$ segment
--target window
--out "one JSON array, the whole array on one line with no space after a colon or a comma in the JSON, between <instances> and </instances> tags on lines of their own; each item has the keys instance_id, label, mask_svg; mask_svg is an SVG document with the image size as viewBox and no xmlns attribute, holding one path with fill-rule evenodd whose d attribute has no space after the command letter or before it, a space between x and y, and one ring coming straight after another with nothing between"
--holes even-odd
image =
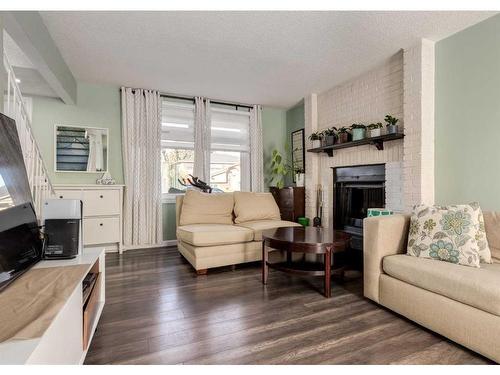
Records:
<instances>
[{"instance_id":1,"label":"window","mask_svg":"<svg viewBox=\"0 0 500 375\"><path fill-rule=\"evenodd\" d=\"M250 114L249 109L240 107L212 104L211 109L211 142L210 165L210 183L212 187L225 191L248 191L250 187L250 176L249 153L250 149L249 138Z\"/></svg>"},{"instance_id":2,"label":"window","mask_svg":"<svg viewBox=\"0 0 500 375\"><path fill-rule=\"evenodd\" d=\"M210 127L211 146L210 155L210 185L217 191L227 192L241 190L248 191L250 187L250 169L249 154L250 150L249 137L250 113L248 108L217 104L211 104ZM163 98L162 105L162 193L180 193L186 188L179 183L179 179L193 173L194 159L194 126L195 106L191 100Z\"/></svg>"},{"instance_id":3,"label":"window","mask_svg":"<svg viewBox=\"0 0 500 375\"><path fill-rule=\"evenodd\" d=\"M194 105L191 101L171 99L164 98L162 102L162 150L161 157L162 179L162 193L180 193L184 188L177 180L193 173L194 153Z\"/></svg>"}]
</instances>

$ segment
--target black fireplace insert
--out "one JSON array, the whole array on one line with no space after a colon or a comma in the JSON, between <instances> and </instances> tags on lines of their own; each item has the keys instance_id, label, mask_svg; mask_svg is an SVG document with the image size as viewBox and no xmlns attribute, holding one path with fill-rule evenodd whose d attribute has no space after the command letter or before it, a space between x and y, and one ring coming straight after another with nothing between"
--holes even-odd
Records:
<instances>
[{"instance_id":1,"label":"black fireplace insert","mask_svg":"<svg viewBox=\"0 0 500 375\"><path fill-rule=\"evenodd\" d=\"M333 229L344 231L352 235L351 244L351 255L350 260L351 266L357 269L362 269L363 247L363 219L367 217L367 212L368 208L381 208L385 207L385 164L377 164L373 165L368 165L349 167L341 167L333 168Z\"/></svg>"}]
</instances>

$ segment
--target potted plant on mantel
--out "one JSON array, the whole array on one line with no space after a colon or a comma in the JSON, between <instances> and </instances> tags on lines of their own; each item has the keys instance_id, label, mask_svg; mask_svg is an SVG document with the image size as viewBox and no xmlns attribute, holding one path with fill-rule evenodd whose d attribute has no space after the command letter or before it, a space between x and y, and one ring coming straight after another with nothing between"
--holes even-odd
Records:
<instances>
[{"instance_id":1,"label":"potted plant on mantel","mask_svg":"<svg viewBox=\"0 0 500 375\"><path fill-rule=\"evenodd\" d=\"M349 129L346 127L342 127L338 129L338 135L337 142L340 144L349 142L349 134L350 136Z\"/></svg>"},{"instance_id":2,"label":"potted plant on mantel","mask_svg":"<svg viewBox=\"0 0 500 375\"><path fill-rule=\"evenodd\" d=\"M387 134L394 134L398 133L398 129L397 122L400 120L396 118L388 114L388 115L385 116L385 118Z\"/></svg>"},{"instance_id":3,"label":"potted plant on mantel","mask_svg":"<svg viewBox=\"0 0 500 375\"><path fill-rule=\"evenodd\" d=\"M323 137L322 140L323 146L327 146L334 145L337 135L337 130L335 127L331 127L324 130L321 133Z\"/></svg>"},{"instance_id":4,"label":"potted plant on mantel","mask_svg":"<svg viewBox=\"0 0 500 375\"><path fill-rule=\"evenodd\" d=\"M352 137L353 141L361 140L365 138L366 136L366 126L363 124L352 124L351 128L352 130Z\"/></svg>"},{"instance_id":5,"label":"potted plant on mantel","mask_svg":"<svg viewBox=\"0 0 500 375\"><path fill-rule=\"evenodd\" d=\"M319 132L315 132L311 134L308 137L311 142L311 148L317 148L321 146L322 135L323 134Z\"/></svg>"},{"instance_id":6,"label":"potted plant on mantel","mask_svg":"<svg viewBox=\"0 0 500 375\"><path fill-rule=\"evenodd\" d=\"M373 137L377 137L381 135L381 128L383 127L382 123L378 122L379 123L373 123L368 125L367 128L368 132L368 136L369 138Z\"/></svg>"}]
</instances>

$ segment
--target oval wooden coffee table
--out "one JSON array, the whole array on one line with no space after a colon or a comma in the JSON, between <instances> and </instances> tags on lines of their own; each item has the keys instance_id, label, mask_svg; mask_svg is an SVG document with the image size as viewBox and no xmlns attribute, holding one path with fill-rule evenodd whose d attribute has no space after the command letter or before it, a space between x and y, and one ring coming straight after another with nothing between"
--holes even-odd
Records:
<instances>
[{"instance_id":1,"label":"oval wooden coffee table","mask_svg":"<svg viewBox=\"0 0 500 375\"><path fill-rule=\"evenodd\" d=\"M284 227L263 231L262 236L262 283L267 285L269 267L274 269L293 274L316 276L324 276L324 294L327 298L331 297L331 279L333 254L342 252L346 250L351 236L343 232L330 230L322 228L310 227ZM292 253L315 254L324 254L324 261L321 263L292 261ZM276 250L282 250L287 252L287 259L285 262L273 263L269 263L269 248Z\"/></svg>"}]
</instances>

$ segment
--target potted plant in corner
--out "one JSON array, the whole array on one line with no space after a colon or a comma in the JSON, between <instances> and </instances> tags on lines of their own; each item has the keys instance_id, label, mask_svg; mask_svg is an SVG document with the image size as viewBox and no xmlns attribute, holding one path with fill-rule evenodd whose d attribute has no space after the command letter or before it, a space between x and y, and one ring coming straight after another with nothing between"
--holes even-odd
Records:
<instances>
[{"instance_id":1,"label":"potted plant in corner","mask_svg":"<svg viewBox=\"0 0 500 375\"><path fill-rule=\"evenodd\" d=\"M322 132L323 138L323 145L326 146L334 145L337 137L337 130L335 127L331 127L331 128L326 129Z\"/></svg>"},{"instance_id":2,"label":"potted plant in corner","mask_svg":"<svg viewBox=\"0 0 500 375\"><path fill-rule=\"evenodd\" d=\"M284 177L290 173L291 169L290 165L286 162L280 152L275 148L272 153L271 163L270 167L271 169L271 173L272 177L271 178L270 185L274 183L276 187L280 189L284 187Z\"/></svg>"},{"instance_id":3,"label":"potted plant in corner","mask_svg":"<svg viewBox=\"0 0 500 375\"><path fill-rule=\"evenodd\" d=\"M374 123L370 124L367 126L368 134L367 136L370 138L373 137L377 137L381 135L381 128L383 127L382 123L378 122L380 123Z\"/></svg>"},{"instance_id":4,"label":"potted plant in corner","mask_svg":"<svg viewBox=\"0 0 500 375\"><path fill-rule=\"evenodd\" d=\"M295 171L295 182L297 187L302 187L304 186L304 182L305 172L303 168L296 168Z\"/></svg>"},{"instance_id":5,"label":"potted plant in corner","mask_svg":"<svg viewBox=\"0 0 500 375\"><path fill-rule=\"evenodd\" d=\"M352 130L352 137L353 141L361 140L365 138L366 136L366 126L362 124L352 124L351 128Z\"/></svg>"},{"instance_id":6,"label":"potted plant in corner","mask_svg":"<svg viewBox=\"0 0 500 375\"><path fill-rule=\"evenodd\" d=\"M398 129L397 122L400 120L396 118L388 114L388 115L385 116L385 118L387 134L394 134L398 133Z\"/></svg>"},{"instance_id":7,"label":"potted plant in corner","mask_svg":"<svg viewBox=\"0 0 500 375\"><path fill-rule=\"evenodd\" d=\"M308 137L311 142L311 148L317 148L321 146L321 144L322 134L318 132L315 132L311 134Z\"/></svg>"},{"instance_id":8,"label":"potted plant in corner","mask_svg":"<svg viewBox=\"0 0 500 375\"><path fill-rule=\"evenodd\" d=\"M338 137L337 139L338 143L345 143L349 142L349 134L350 136L349 129L346 127L342 127L338 129Z\"/></svg>"}]
</instances>

